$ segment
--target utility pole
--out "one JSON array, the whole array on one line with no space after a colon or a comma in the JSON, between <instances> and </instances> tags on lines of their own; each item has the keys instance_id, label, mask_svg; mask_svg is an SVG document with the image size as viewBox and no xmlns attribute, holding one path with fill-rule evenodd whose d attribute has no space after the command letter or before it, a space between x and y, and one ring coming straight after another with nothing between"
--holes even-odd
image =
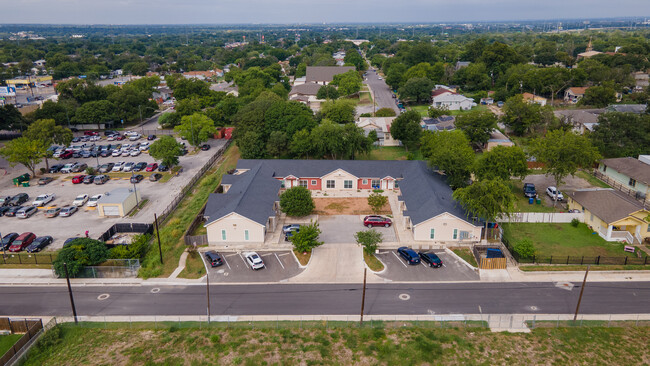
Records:
<instances>
[{"instance_id":1,"label":"utility pole","mask_svg":"<svg viewBox=\"0 0 650 366\"><path fill-rule=\"evenodd\" d=\"M211 311L210 306L210 294L209 290L210 286L209 281L209 271L206 276L206 280L207 280L206 284L206 288L207 306L208 324L210 324Z\"/></svg>"},{"instance_id":2,"label":"utility pole","mask_svg":"<svg viewBox=\"0 0 650 366\"><path fill-rule=\"evenodd\" d=\"M157 216L158 215L154 214L155 223L157 239L158 242L160 259L160 263L163 264L163 259L161 247L161 243L159 234L159 230Z\"/></svg>"},{"instance_id":3,"label":"utility pole","mask_svg":"<svg viewBox=\"0 0 650 366\"><path fill-rule=\"evenodd\" d=\"M74 302L74 300L71 288L67 264L65 261L63 264L64 266L67 284L73 314L75 323L76 325L78 322L76 308Z\"/></svg>"},{"instance_id":4,"label":"utility pole","mask_svg":"<svg viewBox=\"0 0 650 366\"><path fill-rule=\"evenodd\" d=\"M577 315L578 316L581 301L586 283L587 276L589 272L590 265L588 265L586 270L579 296L578 302L577 304L575 313L574 318L574 323L577 319Z\"/></svg>"},{"instance_id":5,"label":"utility pole","mask_svg":"<svg viewBox=\"0 0 650 366\"><path fill-rule=\"evenodd\" d=\"M366 283L367 268L364 268L364 278L363 282L362 299L361 308L360 321L360 325L362 325L363 321L364 309L365 303Z\"/></svg>"}]
</instances>

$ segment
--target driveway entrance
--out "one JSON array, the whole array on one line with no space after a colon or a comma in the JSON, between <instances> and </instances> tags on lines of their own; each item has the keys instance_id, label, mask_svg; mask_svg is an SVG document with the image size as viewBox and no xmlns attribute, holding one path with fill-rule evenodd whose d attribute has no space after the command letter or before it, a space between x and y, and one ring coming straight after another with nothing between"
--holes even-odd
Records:
<instances>
[{"instance_id":1,"label":"driveway entrance","mask_svg":"<svg viewBox=\"0 0 650 366\"><path fill-rule=\"evenodd\" d=\"M359 231L368 230L363 225L362 217L357 215L337 215L333 216L319 216L319 224L321 231L320 240L327 244L328 243L345 243L356 244L356 240L354 238L354 234ZM383 234L383 242L397 242L394 228L391 226L387 228L383 227L376 227L375 229Z\"/></svg>"}]
</instances>

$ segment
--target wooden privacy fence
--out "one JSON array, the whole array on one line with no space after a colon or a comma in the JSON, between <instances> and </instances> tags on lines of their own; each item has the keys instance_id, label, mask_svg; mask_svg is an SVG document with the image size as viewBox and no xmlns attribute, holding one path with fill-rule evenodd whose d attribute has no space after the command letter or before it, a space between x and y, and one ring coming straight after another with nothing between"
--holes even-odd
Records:
<instances>
[{"instance_id":1,"label":"wooden privacy fence","mask_svg":"<svg viewBox=\"0 0 650 366\"><path fill-rule=\"evenodd\" d=\"M480 258L479 264L479 268L482 269L506 269L507 264L506 263L506 259L507 258L504 257L500 258Z\"/></svg>"},{"instance_id":2,"label":"wooden privacy fence","mask_svg":"<svg viewBox=\"0 0 650 366\"><path fill-rule=\"evenodd\" d=\"M0 366L4 366L16 360L12 360L16 354L20 352L23 347L33 338L40 334L40 330L44 328L41 319L20 319L0 318L0 330L4 330L9 331L13 334L18 333L25 333L5 354L0 357Z\"/></svg>"}]
</instances>

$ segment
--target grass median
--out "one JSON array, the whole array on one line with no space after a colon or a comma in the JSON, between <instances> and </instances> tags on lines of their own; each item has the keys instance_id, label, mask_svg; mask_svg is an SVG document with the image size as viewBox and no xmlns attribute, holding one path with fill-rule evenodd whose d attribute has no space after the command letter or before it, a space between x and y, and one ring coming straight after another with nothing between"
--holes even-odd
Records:
<instances>
[{"instance_id":1,"label":"grass median","mask_svg":"<svg viewBox=\"0 0 650 366\"><path fill-rule=\"evenodd\" d=\"M206 172L204 176L194 185L194 190L185 197L165 222L160 222L160 235L164 264L160 264L158 246L154 243L142 262L139 276L143 278L160 277L167 277L177 268L180 256L186 248L182 239L182 235L199 213L203 206L207 201L209 194L215 191L221 181L221 177L229 170L235 168L240 155L236 146L232 143L225 152L220 163Z\"/></svg>"},{"instance_id":2,"label":"grass median","mask_svg":"<svg viewBox=\"0 0 650 366\"><path fill-rule=\"evenodd\" d=\"M457 255L464 260L469 264L475 267L479 267L472 252L469 248L448 248L451 250Z\"/></svg>"},{"instance_id":3,"label":"grass median","mask_svg":"<svg viewBox=\"0 0 650 366\"><path fill-rule=\"evenodd\" d=\"M368 254L364 249L363 254L364 260L369 269L375 272L381 272L384 268L384 264L373 254Z\"/></svg>"},{"instance_id":4,"label":"grass median","mask_svg":"<svg viewBox=\"0 0 650 366\"><path fill-rule=\"evenodd\" d=\"M179 275L180 279L181 278L195 279L200 278L206 274L206 269L201 257L201 253L194 251L190 251L187 258L185 267Z\"/></svg>"}]
</instances>

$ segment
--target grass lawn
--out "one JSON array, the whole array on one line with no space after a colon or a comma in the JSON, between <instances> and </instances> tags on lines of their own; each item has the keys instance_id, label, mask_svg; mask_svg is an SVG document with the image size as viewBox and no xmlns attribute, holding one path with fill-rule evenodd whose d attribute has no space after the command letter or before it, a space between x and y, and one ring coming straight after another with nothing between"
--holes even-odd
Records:
<instances>
[{"instance_id":1,"label":"grass lawn","mask_svg":"<svg viewBox=\"0 0 650 366\"><path fill-rule=\"evenodd\" d=\"M0 335L0 355L4 355L23 335L21 334L11 334L7 335Z\"/></svg>"},{"instance_id":2,"label":"grass lawn","mask_svg":"<svg viewBox=\"0 0 650 366\"><path fill-rule=\"evenodd\" d=\"M143 278L160 277L168 277L178 265L179 259L186 247L181 237L184 232L197 215L207 200L209 194L213 192L220 183L222 175L229 170L235 168L239 157L239 151L233 143L225 152L221 163L211 169L196 183L192 192L188 194L166 221L160 223L160 233L164 264L160 265L158 246L153 244L142 262L139 276Z\"/></svg>"},{"instance_id":3,"label":"grass lawn","mask_svg":"<svg viewBox=\"0 0 650 366\"><path fill-rule=\"evenodd\" d=\"M307 252L303 253L295 250L293 252L298 260L300 264L300 265L305 266L308 264L312 253L311 252Z\"/></svg>"},{"instance_id":4,"label":"grass lawn","mask_svg":"<svg viewBox=\"0 0 650 366\"><path fill-rule=\"evenodd\" d=\"M512 192L515 196L516 200L514 206L516 212L559 212L564 210L564 204L559 202L556 207L550 206L546 203L544 198L540 196L541 202L540 204L535 203L533 204L529 204L529 198L525 197L523 193L523 182L516 180L511 180L509 183ZM541 195L545 193L538 191L538 195Z\"/></svg>"},{"instance_id":5,"label":"grass lawn","mask_svg":"<svg viewBox=\"0 0 650 366\"><path fill-rule=\"evenodd\" d=\"M191 251L188 255L186 262L186 266L183 270L179 275L179 277L184 278L195 279L200 278L206 274L206 269L201 257L200 253L196 251Z\"/></svg>"},{"instance_id":6,"label":"grass lawn","mask_svg":"<svg viewBox=\"0 0 650 366\"><path fill-rule=\"evenodd\" d=\"M593 186L603 188L612 188L609 185L592 175L587 172L581 170L576 173L576 176L585 180L590 184Z\"/></svg>"},{"instance_id":7,"label":"grass lawn","mask_svg":"<svg viewBox=\"0 0 650 366\"><path fill-rule=\"evenodd\" d=\"M383 264L379 259L378 260L374 254L367 254L364 249L363 255L365 262L369 268L373 271L378 272L382 271L384 268Z\"/></svg>"},{"instance_id":8,"label":"grass lawn","mask_svg":"<svg viewBox=\"0 0 650 366\"><path fill-rule=\"evenodd\" d=\"M518 267L520 270L525 272L548 271L586 271L587 265L559 265L561 266L553 265L522 265ZM636 265L590 265L590 271L619 271L642 270L650 270L650 266Z\"/></svg>"},{"instance_id":9,"label":"grass lawn","mask_svg":"<svg viewBox=\"0 0 650 366\"><path fill-rule=\"evenodd\" d=\"M377 147L373 147L369 154L360 155L356 158L359 160L407 160L407 153L404 147L400 146L381 146ZM424 160L420 150L411 151L415 160Z\"/></svg>"},{"instance_id":10,"label":"grass lawn","mask_svg":"<svg viewBox=\"0 0 650 366\"><path fill-rule=\"evenodd\" d=\"M626 255L636 258L636 254L630 253L623 251L624 244L613 242L607 242L598 235L593 233L586 224L582 223L575 227L570 224L548 223L504 223L502 225L504 232L504 236L512 246L521 240L528 237L533 243L537 252L539 257L562 257L571 256L578 257L582 256L589 257L595 257L599 256L608 257L622 257Z\"/></svg>"},{"instance_id":11,"label":"grass lawn","mask_svg":"<svg viewBox=\"0 0 650 366\"><path fill-rule=\"evenodd\" d=\"M372 104L373 102L370 92L360 92L359 96L359 100L358 104L362 105L363 104Z\"/></svg>"},{"instance_id":12,"label":"grass lawn","mask_svg":"<svg viewBox=\"0 0 650 366\"><path fill-rule=\"evenodd\" d=\"M646 364L650 356L650 349L647 345L650 327L634 327L632 322L616 327L590 325L582 327L571 326L556 328L549 322L528 334L493 333L481 326L460 329L458 324L446 324L419 322L417 326L409 322L373 322L373 328L368 321L363 329L349 323L328 323L327 328L323 322L301 322L285 322L254 323L244 323L225 328L226 324L213 322L213 327L200 329L197 324L192 328L176 325L167 329L154 329L153 324L133 324L134 329L130 329L128 324L108 324L108 330L102 322L77 327L67 324L53 329L48 344L35 347L23 365L103 365L118 364L141 365L419 365L427 364L470 365L501 365L508 364L531 365L637 365Z\"/></svg>"},{"instance_id":13,"label":"grass lawn","mask_svg":"<svg viewBox=\"0 0 650 366\"><path fill-rule=\"evenodd\" d=\"M475 267L479 267L472 252L469 248L448 248L451 250L457 255L471 265Z\"/></svg>"},{"instance_id":14,"label":"grass lawn","mask_svg":"<svg viewBox=\"0 0 650 366\"><path fill-rule=\"evenodd\" d=\"M456 116L466 114L471 111L478 110L489 110L487 106L483 105L479 105L469 110L460 110L448 111L448 114L452 116ZM410 109L419 112L422 117L428 117L428 110L430 106L430 104L425 104L427 105L414 105L407 107Z\"/></svg>"}]
</instances>

